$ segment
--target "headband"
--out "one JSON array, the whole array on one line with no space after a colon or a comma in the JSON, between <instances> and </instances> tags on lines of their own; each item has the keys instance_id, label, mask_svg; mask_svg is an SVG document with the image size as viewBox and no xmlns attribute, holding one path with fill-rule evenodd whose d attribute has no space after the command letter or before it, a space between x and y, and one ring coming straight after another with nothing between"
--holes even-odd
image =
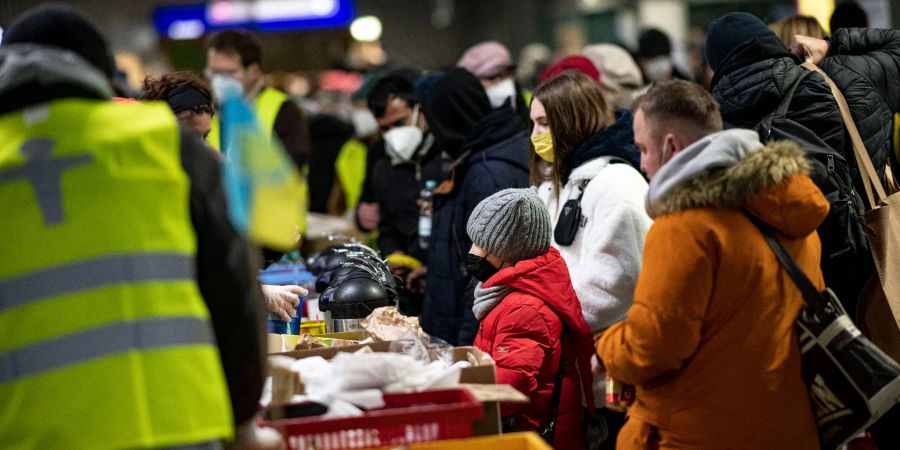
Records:
<instances>
[{"instance_id":1,"label":"headband","mask_svg":"<svg viewBox=\"0 0 900 450\"><path fill-rule=\"evenodd\" d=\"M189 85L182 85L172 90L166 97L166 101L175 114L200 106L212 106L211 99L199 90Z\"/></svg>"}]
</instances>

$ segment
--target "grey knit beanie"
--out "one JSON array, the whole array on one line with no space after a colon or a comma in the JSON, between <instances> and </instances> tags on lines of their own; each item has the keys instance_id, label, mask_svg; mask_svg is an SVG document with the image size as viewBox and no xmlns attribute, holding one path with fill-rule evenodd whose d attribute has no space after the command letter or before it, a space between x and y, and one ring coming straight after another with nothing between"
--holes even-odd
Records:
<instances>
[{"instance_id":1,"label":"grey knit beanie","mask_svg":"<svg viewBox=\"0 0 900 450\"><path fill-rule=\"evenodd\" d=\"M474 244L504 261L512 263L537 257L547 252L550 246L551 228L549 213L534 189L506 189L486 198L475 207L467 223L467 231Z\"/></svg>"}]
</instances>

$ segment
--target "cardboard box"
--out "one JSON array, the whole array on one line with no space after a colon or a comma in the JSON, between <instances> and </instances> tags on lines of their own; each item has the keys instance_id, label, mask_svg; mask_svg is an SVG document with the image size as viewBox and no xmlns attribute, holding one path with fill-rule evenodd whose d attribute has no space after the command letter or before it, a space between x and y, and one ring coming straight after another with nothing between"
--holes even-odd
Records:
<instances>
[{"instance_id":1,"label":"cardboard box","mask_svg":"<svg viewBox=\"0 0 900 450\"><path fill-rule=\"evenodd\" d=\"M316 349L302 350L295 350L277 353L269 356L285 356L297 359L301 359L316 356L320 356L327 360L331 359L340 352L355 352L365 347L369 347L376 352L385 352L389 351L391 342L382 341L366 344L361 344L338 347L330 347Z\"/></svg>"},{"instance_id":2,"label":"cardboard box","mask_svg":"<svg viewBox=\"0 0 900 450\"><path fill-rule=\"evenodd\" d=\"M282 335L269 333L267 336L267 354L278 354L294 352L294 350L300 337L299 335ZM337 339L357 341L361 341L370 337L367 332L360 330L354 331L335 333L327 333L314 336L317 338L328 339Z\"/></svg>"},{"instance_id":3,"label":"cardboard box","mask_svg":"<svg viewBox=\"0 0 900 450\"><path fill-rule=\"evenodd\" d=\"M495 367L490 357L479 349L469 346L453 348L452 358L454 362L463 361L469 361L479 365L462 369L460 375L460 383L464 385L479 385L472 389L473 393L484 404L484 417L480 421L473 423L473 436L495 435L501 433L500 411L499 402L528 403L528 398L511 387L504 385L496 385ZM376 352L386 352L390 350L391 342L382 341L373 343L340 347L293 351L278 353L277 356L282 356L298 359L319 356L329 360L341 352L355 352L367 346Z\"/></svg>"},{"instance_id":4,"label":"cardboard box","mask_svg":"<svg viewBox=\"0 0 900 450\"><path fill-rule=\"evenodd\" d=\"M364 330L355 330L351 331L332 333L327 333L316 336L323 338L329 338L349 340L361 341L369 338L371 336Z\"/></svg>"},{"instance_id":5,"label":"cardboard box","mask_svg":"<svg viewBox=\"0 0 900 450\"><path fill-rule=\"evenodd\" d=\"M280 353L294 349L299 339L299 335L279 334L267 333L267 354L273 354Z\"/></svg>"}]
</instances>

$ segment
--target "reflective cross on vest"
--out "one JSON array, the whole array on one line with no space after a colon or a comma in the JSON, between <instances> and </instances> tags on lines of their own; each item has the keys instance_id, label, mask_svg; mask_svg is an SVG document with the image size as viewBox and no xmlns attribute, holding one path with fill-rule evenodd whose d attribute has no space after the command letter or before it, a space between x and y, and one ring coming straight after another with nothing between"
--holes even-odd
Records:
<instances>
[{"instance_id":1,"label":"reflective cross on vest","mask_svg":"<svg viewBox=\"0 0 900 450\"><path fill-rule=\"evenodd\" d=\"M0 183L7 183L23 179L28 181L31 185L43 215L44 224L48 226L60 224L64 219L64 211L62 203L61 180L63 171L78 166L88 164L94 159L91 154L53 158L52 151L54 144L53 140L46 138L35 138L24 143L20 149L26 160L26 164L6 169L0 169Z\"/></svg>"}]
</instances>

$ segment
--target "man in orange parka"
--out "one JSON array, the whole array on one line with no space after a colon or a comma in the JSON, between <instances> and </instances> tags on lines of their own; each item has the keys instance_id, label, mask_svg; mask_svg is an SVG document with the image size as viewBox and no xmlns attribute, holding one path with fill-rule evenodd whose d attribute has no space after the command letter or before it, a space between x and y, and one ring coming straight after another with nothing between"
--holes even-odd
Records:
<instances>
[{"instance_id":1,"label":"man in orange parka","mask_svg":"<svg viewBox=\"0 0 900 450\"><path fill-rule=\"evenodd\" d=\"M743 209L776 229L784 246L819 289L825 285L820 269L820 242L815 230L828 213L828 202L806 174L808 164L801 149L791 142L761 144L755 131L738 129L723 131L718 103L699 86L682 80L656 84L635 104L634 139L641 151L641 167L651 179L646 208L655 221L646 237L643 264L627 319L609 328L598 340L597 353L612 378L635 385L638 393L616 448L793 449L818 449L818 438L805 384L801 377L801 356L794 322L805 301Z\"/></svg>"}]
</instances>

